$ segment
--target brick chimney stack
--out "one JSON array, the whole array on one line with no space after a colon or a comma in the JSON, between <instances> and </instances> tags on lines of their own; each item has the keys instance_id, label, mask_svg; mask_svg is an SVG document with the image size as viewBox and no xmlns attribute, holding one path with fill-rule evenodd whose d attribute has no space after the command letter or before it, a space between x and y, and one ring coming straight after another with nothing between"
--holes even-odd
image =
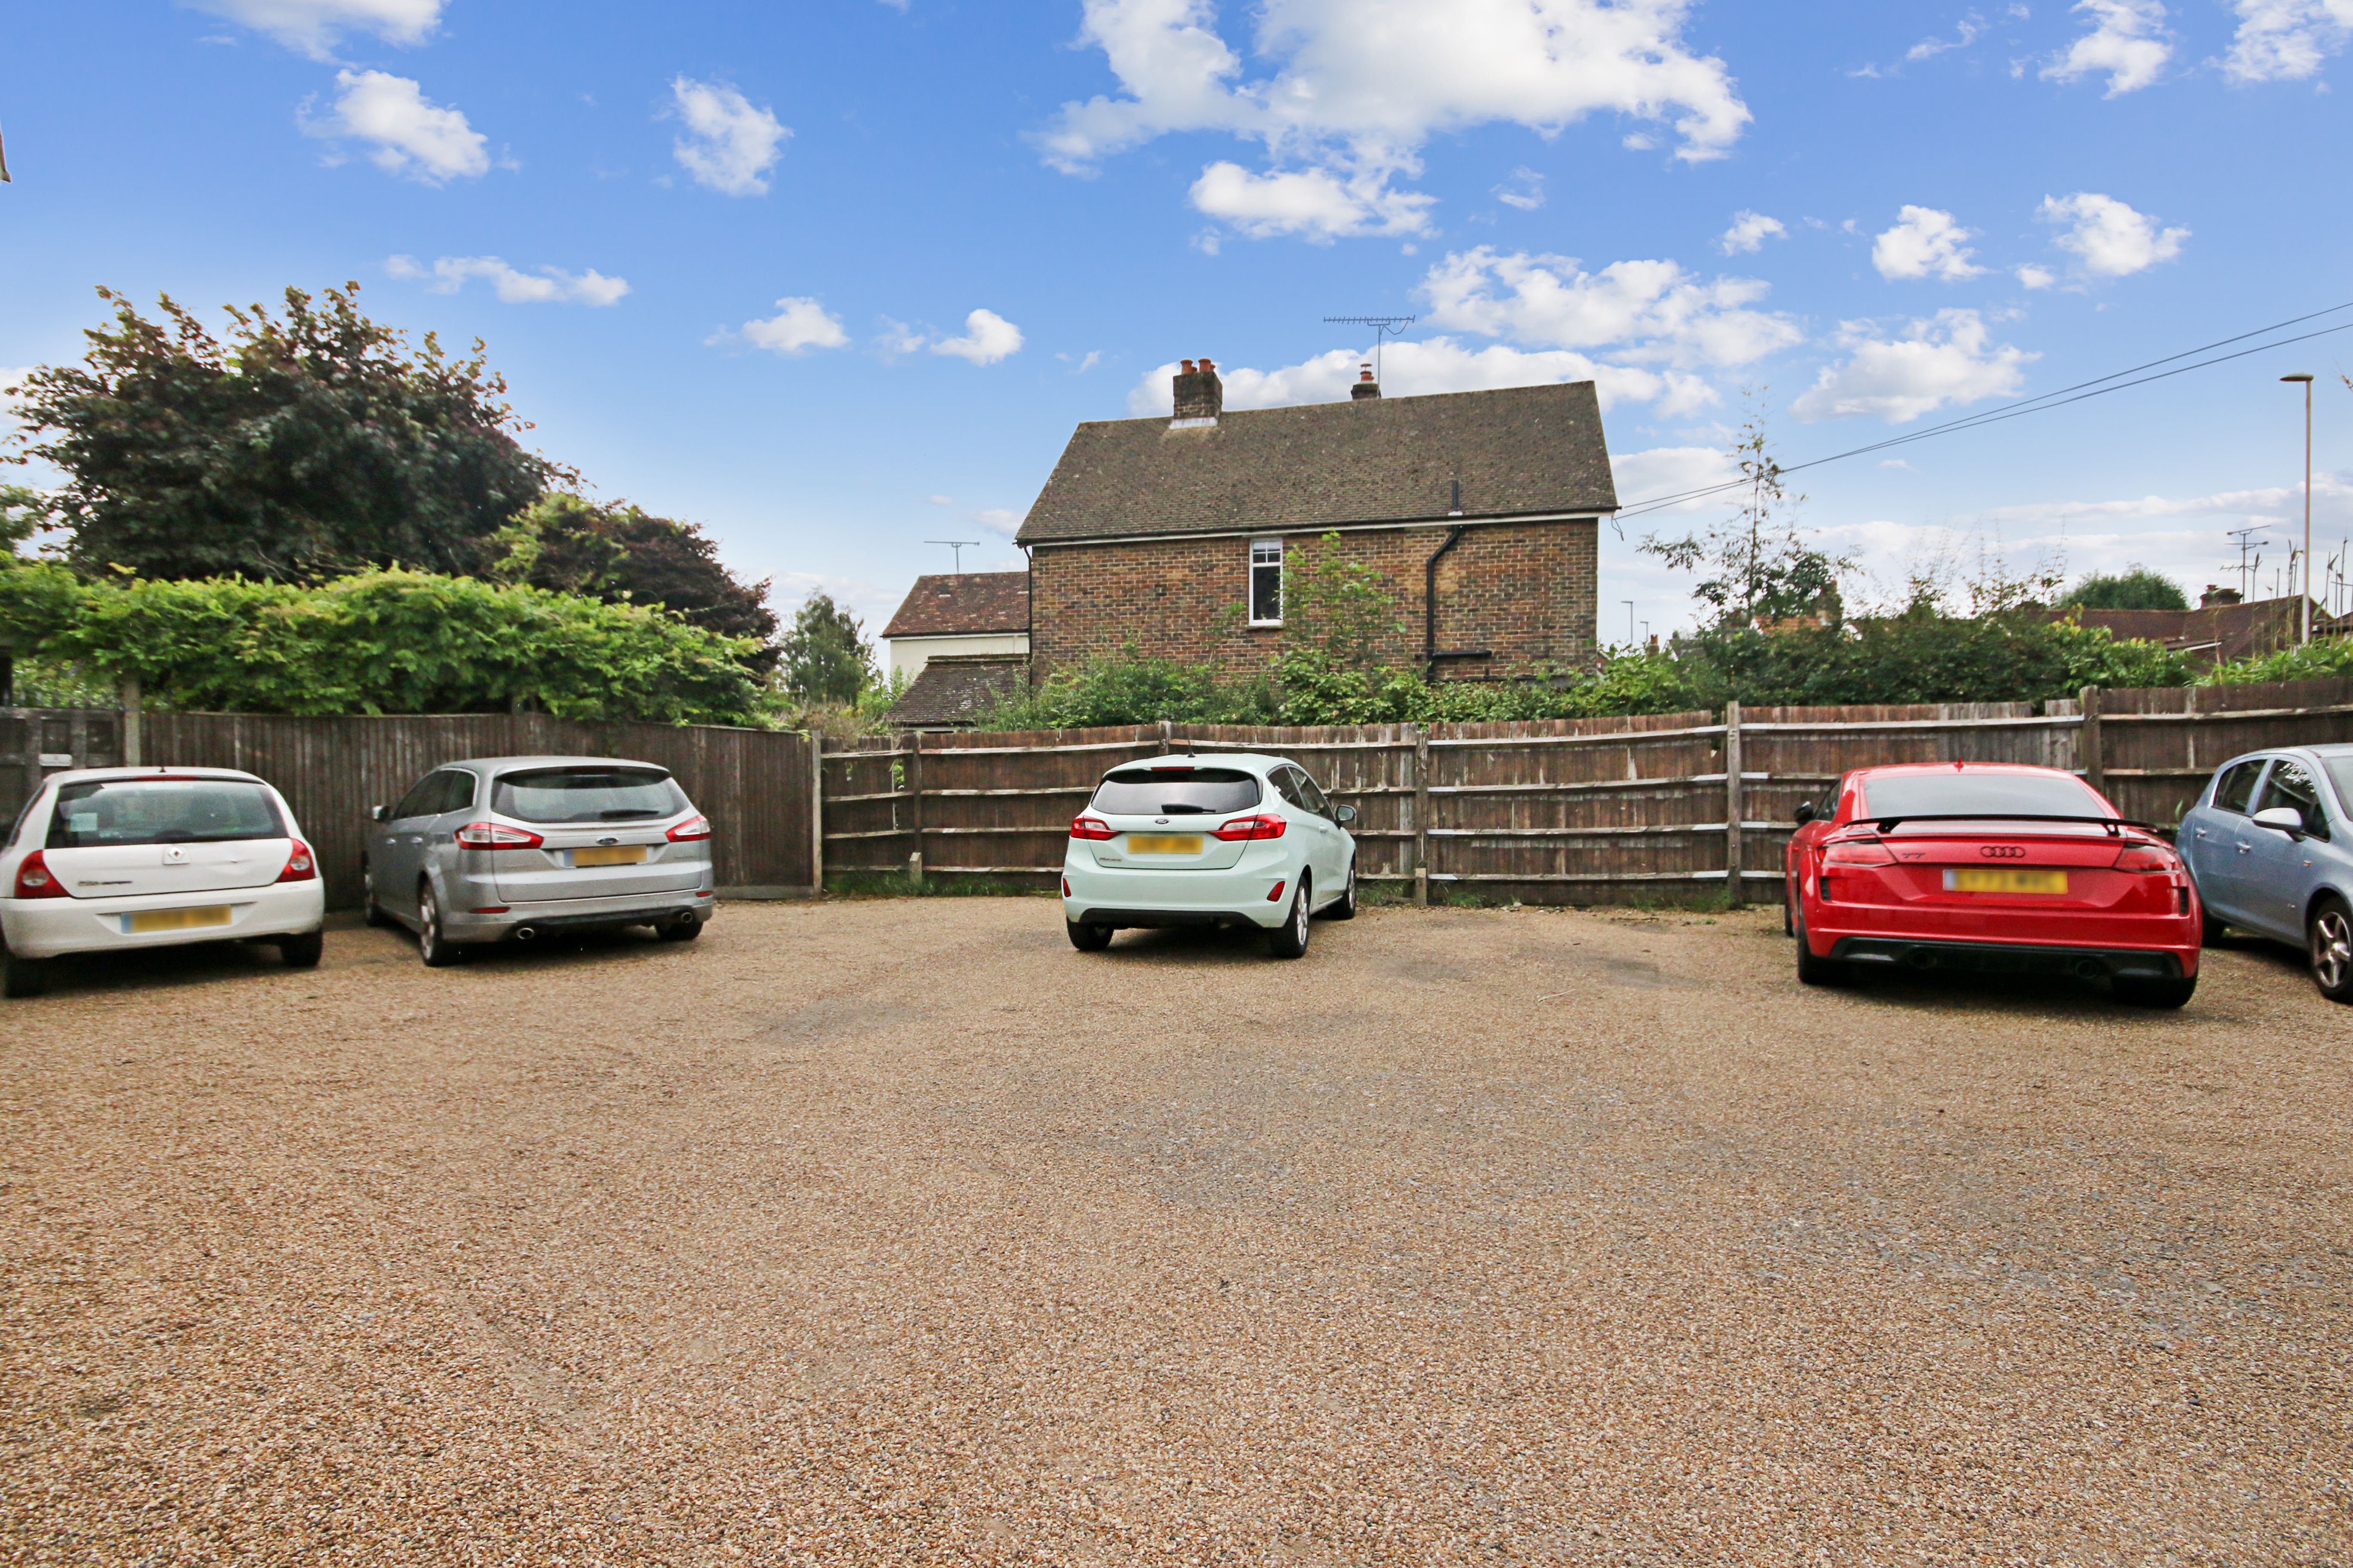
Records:
<instances>
[{"instance_id":1,"label":"brick chimney stack","mask_svg":"<svg viewBox=\"0 0 2353 1568\"><path fill-rule=\"evenodd\" d=\"M1352 399L1360 400L1379 398L1384 396L1380 387L1375 379L1372 366L1368 363L1361 365L1359 381L1351 387Z\"/></svg>"},{"instance_id":2,"label":"brick chimney stack","mask_svg":"<svg viewBox=\"0 0 2353 1568\"><path fill-rule=\"evenodd\" d=\"M1205 356L1198 361L1183 360L1183 369L1174 378L1174 422L1181 424L1194 422L1215 423L1222 413L1222 385L1213 361Z\"/></svg>"}]
</instances>

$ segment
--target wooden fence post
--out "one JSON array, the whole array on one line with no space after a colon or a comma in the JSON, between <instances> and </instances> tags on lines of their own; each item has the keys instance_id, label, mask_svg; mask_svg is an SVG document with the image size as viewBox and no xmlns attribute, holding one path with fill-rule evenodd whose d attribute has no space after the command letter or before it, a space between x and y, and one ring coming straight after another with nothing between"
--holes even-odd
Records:
<instances>
[{"instance_id":1,"label":"wooden fence post","mask_svg":"<svg viewBox=\"0 0 2353 1568\"><path fill-rule=\"evenodd\" d=\"M2079 733L2079 758L2085 782L2094 790L2105 794L2105 770L2101 725L2101 689L2095 685L2087 685L2080 691L2081 726Z\"/></svg>"},{"instance_id":2,"label":"wooden fence post","mask_svg":"<svg viewBox=\"0 0 2353 1568\"><path fill-rule=\"evenodd\" d=\"M1429 901L1429 724L1417 724L1413 765L1414 898L1416 905L1426 907Z\"/></svg>"},{"instance_id":3,"label":"wooden fence post","mask_svg":"<svg viewBox=\"0 0 2353 1568\"><path fill-rule=\"evenodd\" d=\"M813 724L807 733L811 762L810 777L809 842L812 897L824 892L824 809L823 735Z\"/></svg>"},{"instance_id":4,"label":"wooden fence post","mask_svg":"<svg viewBox=\"0 0 2353 1568\"><path fill-rule=\"evenodd\" d=\"M910 819L914 846L908 861L910 879L919 890L923 883L925 843L924 829L922 731L910 731L907 737L909 751L908 784L910 794Z\"/></svg>"},{"instance_id":5,"label":"wooden fence post","mask_svg":"<svg viewBox=\"0 0 2353 1568\"><path fill-rule=\"evenodd\" d=\"M1725 769L1725 865L1729 908L1745 908L1745 851L1743 823L1745 813L1740 704L1736 701L1726 704L1724 753Z\"/></svg>"}]
</instances>

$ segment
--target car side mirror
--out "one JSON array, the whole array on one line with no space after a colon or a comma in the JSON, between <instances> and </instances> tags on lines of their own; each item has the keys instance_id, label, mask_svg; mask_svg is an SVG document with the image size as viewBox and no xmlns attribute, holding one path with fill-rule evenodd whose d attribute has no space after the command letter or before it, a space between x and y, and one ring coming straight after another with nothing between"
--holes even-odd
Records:
<instances>
[{"instance_id":1,"label":"car side mirror","mask_svg":"<svg viewBox=\"0 0 2353 1568\"><path fill-rule=\"evenodd\" d=\"M2302 813L2295 807L2279 806L2267 808L2255 813L2252 820L2257 826L2283 832L2294 839L2302 839L2306 832Z\"/></svg>"},{"instance_id":2,"label":"car side mirror","mask_svg":"<svg viewBox=\"0 0 2353 1568\"><path fill-rule=\"evenodd\" d=\"M1798 826L1802 826L1816 819L1817 812L1814 803L1810 801L1801 801L1794 807L1793 817Z\"/></svg>"},{"instance_id":3,"label":"car side mirror","mask_svg":"<svg viewBox=\"0 0 2353 1568\"><path fill-rule=\"evenodd\" d=\"M386 806L380 805L370 806L369 815L371 821L382 822L385 819Z\"/></svg>"},{"instance_id":4,"label":"car side mirror","mask_svg":"<svg viewBox=\"0 0 2353 1568\"><path fill-rule=\"evenodd\" d=\"M1356 821L1358 817L1358 812L1354 805L1341 805L1335 807L1334 819L1338 826L1345 826Z\"/></svg>"}]
</instances>

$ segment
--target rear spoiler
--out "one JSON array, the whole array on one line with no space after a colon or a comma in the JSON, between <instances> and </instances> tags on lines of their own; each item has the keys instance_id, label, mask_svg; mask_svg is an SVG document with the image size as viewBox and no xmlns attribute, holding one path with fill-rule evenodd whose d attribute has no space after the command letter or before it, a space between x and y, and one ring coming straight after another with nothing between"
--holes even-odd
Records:
<instances>
[{"instance_id":1,"label":"rear spoiler","mask_svg":"<svg viewBox=\"0 0 2353 1568\"><path fill-rule=\"evenodd\" d=\"M1990 812L1873 816L1869 813L1856 818L1850 826L1873 823L1880 833L1888 833L1903 823L1968 821L2076 823L2101 826L2120 837L2120 828L2132 827L2161 835L2166 831L2152 823L2117 817Z\"/></svg>"}]
</instances>

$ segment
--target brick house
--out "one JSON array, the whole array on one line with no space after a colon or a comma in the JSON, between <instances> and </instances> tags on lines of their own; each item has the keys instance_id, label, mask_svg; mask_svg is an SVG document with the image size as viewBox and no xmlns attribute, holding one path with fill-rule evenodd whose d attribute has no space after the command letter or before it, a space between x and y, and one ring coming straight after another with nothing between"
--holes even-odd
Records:
<instances>
[{"instance_id":1,"label":"brick house","mask_svg":"<svg viewBox=\"0 0 2353 1568\"><path fill-rule=\"evenodd\" d=\"M1498 678L1582 661L1596 650L1598 525L1618 507L1594 384L1590 382L1385 399L1367 369L1348 402L1226 413L1214 362L1203 359L1175 376L1174 416L1081 424L1016 537L1029 554L1031 678L1093 656L1114 656L1132 644L1138 654L1244 672L1263 666L1282 635L1283 573L1328 531L1339 534L1339 559L1373 565L1383 576L1405 628L1381 651L1385 663L1419 668L1440 679Z\"/></svg>"},{"instance_id":2,"label":"brick house","mask_svg":"<svg viewBox=\"0 0 2353 1568\"><path fill-rule=\"evenodd\" d=\"M881 635L887 647L888 673L918 679L930 659L944 656L1026 654L1029 650L1029 583L1024 572L922 574Z\"/></svg>"}]
</instances>

